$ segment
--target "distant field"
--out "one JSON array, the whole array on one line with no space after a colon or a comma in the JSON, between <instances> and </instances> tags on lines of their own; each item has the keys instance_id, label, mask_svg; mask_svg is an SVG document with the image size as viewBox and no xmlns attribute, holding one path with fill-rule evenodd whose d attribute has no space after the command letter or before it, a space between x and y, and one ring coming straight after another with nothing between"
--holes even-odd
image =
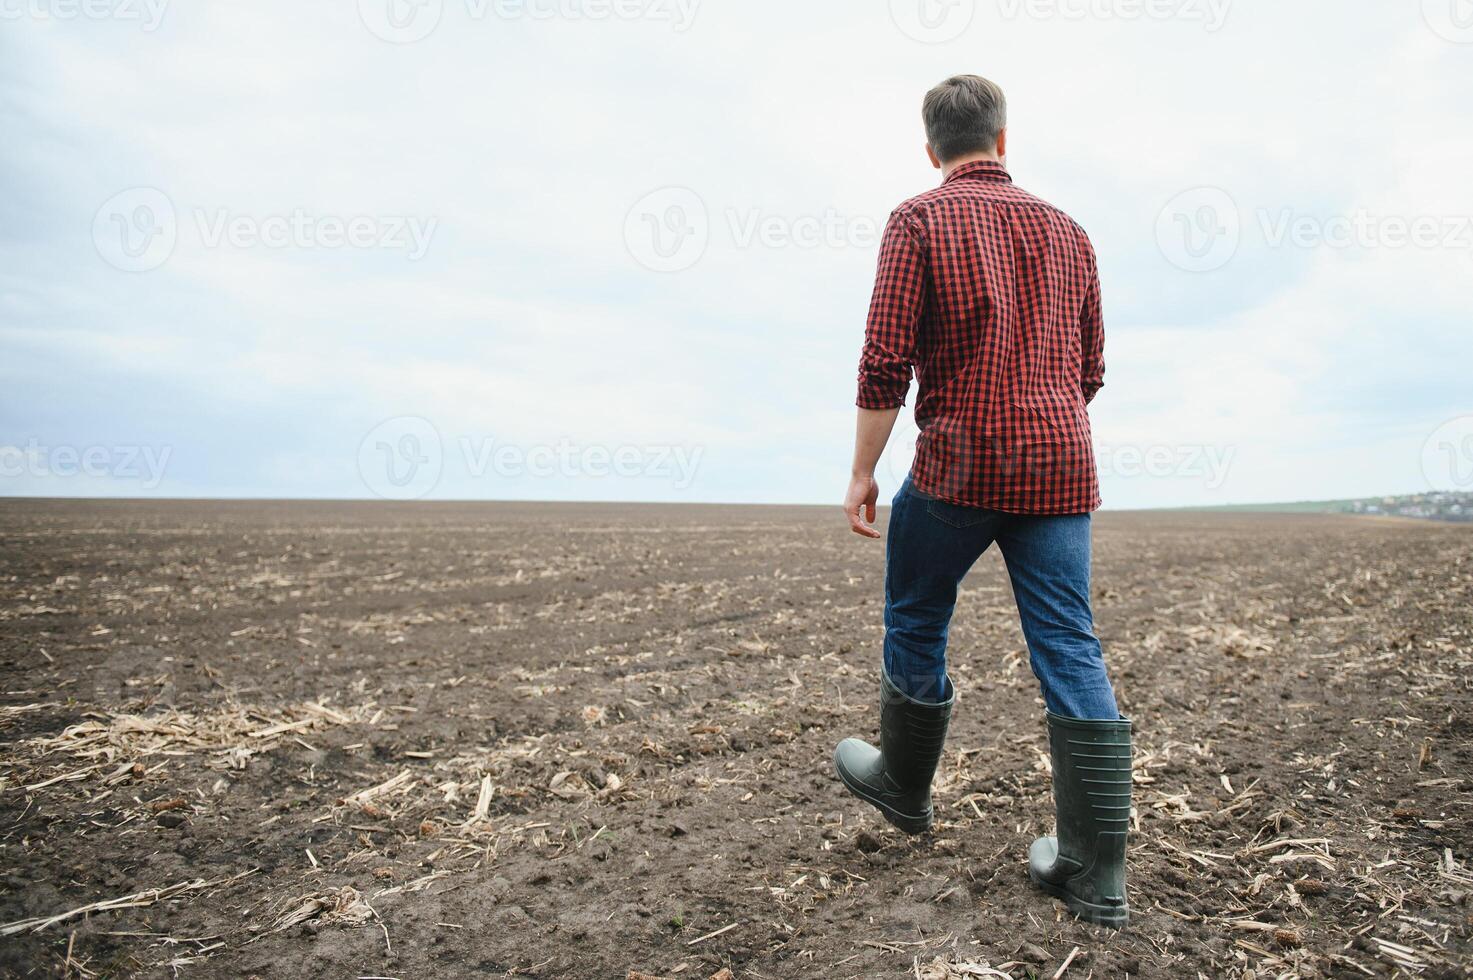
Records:
<instances>
[{"instance_id":1,"label":"distant field","mask_svg":"<svg viewBox=\"0 0 1473 980\"><path fill-rule=\"evenodd\" d=\"M939 826L933 838L903 839L839 789L828 768L835 741L874 730L883 548L850 536L833 508L0 501L0 976L571 977L775 978L1052 976L1072 954L1065 978L1466 976L1473 963L1473 529L1447 524L1241 513L1104 513L1097 519L1097 621L1124 707L1138 725L1131 929L1116 935L1076 923L1026 883L1027 842L1052 824L1043 718L1000 560L989 554L969 578L952 636L959 708L937 786Z\"/></svg>"},{"instance_id":2,"label":"distant field","mask_svg":"<svg viewBox=\"0 0 1473 980\"><path fill-rule=\"evenodd\" d=\"M1288 513L1311 514L1354 514L1358 516L1397 516L1453 522L1473 522L1473 493L1447 492L1322 501L1307 501L1258 504L1243 504L1181 509L1186 512L1205 513Z\"/></svg>"},{"instance_id":3,"label":"distant field","mask_svg":"<svg viewBox=\"0 0 1473 980\"><path fill-rule=\"evenodd\" d=\"M1310 513L1319 514L1348 512L1356 502L1355 498L1344 500L1284 502L1278 503L1241 504L1194 508L1182 508L1186 512L1211 513Z\"/></svg>"}]
</instances>

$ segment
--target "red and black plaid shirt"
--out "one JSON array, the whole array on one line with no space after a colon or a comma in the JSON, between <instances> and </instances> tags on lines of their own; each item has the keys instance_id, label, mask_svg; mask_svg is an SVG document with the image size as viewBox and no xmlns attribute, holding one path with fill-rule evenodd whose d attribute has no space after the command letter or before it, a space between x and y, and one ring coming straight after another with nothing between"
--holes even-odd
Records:
<instances>
[{"instance_id":1,"label":"red and black plaid shirt","mask_svg":"<svg viewBox=\"0 0 1473 980\"><path fill-rule=\"evenodd\" d=\"M1103 328L1095 253L1084 231L1063 212L1017 187L997 162L974 162L957 167L941 186L909 200L894 211L884 233L859 374L858 406L880 410L903 405L913 366L919 386L914 415L920 429L911 479L919 491L949 502L1023 514L1079 514L1097 509L1100 501L1087 405L1103 382Z\"/></svg>"}]
</instances>

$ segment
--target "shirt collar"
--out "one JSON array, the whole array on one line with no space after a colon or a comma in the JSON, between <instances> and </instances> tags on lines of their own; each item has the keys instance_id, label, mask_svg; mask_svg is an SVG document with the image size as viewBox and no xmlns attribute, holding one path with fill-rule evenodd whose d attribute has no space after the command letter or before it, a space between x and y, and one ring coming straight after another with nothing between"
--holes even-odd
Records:
<instances>
[{"instance_id":1,"label":"shirt collar","mask_svg":"<svg viewBox=\"0 0 1473 980\"><path fill-rule=\"evenodd\" d=\"M951 172L942 183L947 184L960 179L973 179L1011 183L1012 179L1008 173L999 162L983 160L969 162L961 165Z\"/></svg>"}]
</instances>

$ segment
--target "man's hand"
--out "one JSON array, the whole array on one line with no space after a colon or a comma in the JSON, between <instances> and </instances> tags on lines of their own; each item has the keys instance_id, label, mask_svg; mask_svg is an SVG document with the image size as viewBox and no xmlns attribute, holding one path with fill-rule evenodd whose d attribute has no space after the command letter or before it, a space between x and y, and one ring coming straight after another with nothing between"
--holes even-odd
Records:
<instances>
[{"instance_id":1,"label":"man's hand","mask_svg":"<svg viewBox=\"0 0 1473 980\"><path fill-rule=\"evenodd\" d=\"M873 474L891 433L899 410L899 406L886 409L858 408L854 460L851 470L851 479L844 503L844 509L853 532L864 537L880 539L881 534L870 525L875 521L878 490Z\"/></svg>"},{"instance_id":2,"label":"man's hand","mask_svg":"<svg viewBox=\"0 0 1473 980\"><path fill-rule=\"evenodd\" d=\"M851 479L844 503L844 509L853 532L865 537L878 539L882 536L872 525L876 518L876 507L878 496L878 486L873 476L856 474Z\"/></svg>"}]
</instances>

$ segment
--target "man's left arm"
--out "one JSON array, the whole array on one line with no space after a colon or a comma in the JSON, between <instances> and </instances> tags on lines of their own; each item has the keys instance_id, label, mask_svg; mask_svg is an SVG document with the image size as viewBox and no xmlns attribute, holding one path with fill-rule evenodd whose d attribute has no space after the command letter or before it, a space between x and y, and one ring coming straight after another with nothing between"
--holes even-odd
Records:
<instances>
[{"instance_id":1,"label":"man's left arm","mask_svg":"<svg viewBox=\"0 0 1473 980\"><path fill-rule=\"evenodd\" d=\"M1080 319L1082 361L1081 366L1081 386L1084 399L1087 405L1103 385L1105 371L1104 356L1104 334L1102 310L1101 289L1096 256L1092 246L1086 237L1083 243L1085 251L1087 283Z\"/></svg>"}]
</instances>

